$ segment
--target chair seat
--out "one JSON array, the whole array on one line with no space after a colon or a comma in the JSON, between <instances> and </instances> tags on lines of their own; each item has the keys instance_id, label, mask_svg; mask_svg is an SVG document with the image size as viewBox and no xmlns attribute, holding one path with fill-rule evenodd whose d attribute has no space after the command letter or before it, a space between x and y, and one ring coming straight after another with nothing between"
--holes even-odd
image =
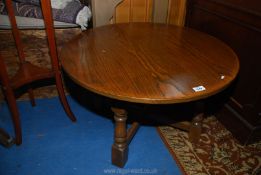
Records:
<instances>
[{"instance_id":1,"label":"chair seat","mask_svg":"<svg viewBox=\"0 0 261 175\"><path fill-rule=\"evenodd\" d=\"M26 84L30 83L34 81L43 79L50 78L54 77L54 72L50 69L44 68L34 65L29 62L25 62L20 65L19 69L16 73L11 79L10 81L11 83L11 87L14 89L16 89Z\"/></svg>"}]
</instances>

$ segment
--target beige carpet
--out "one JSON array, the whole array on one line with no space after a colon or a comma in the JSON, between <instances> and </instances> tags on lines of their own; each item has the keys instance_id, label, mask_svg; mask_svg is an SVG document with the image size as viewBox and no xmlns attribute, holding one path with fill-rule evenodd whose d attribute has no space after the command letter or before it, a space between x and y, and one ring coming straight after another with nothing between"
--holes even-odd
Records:
<instances>
[{"instance_id":1,"label":"beige carpet","mask_svg":"<svg viewBox=\"0 0 261 175\"><path fill-rule=\"evenodd\" d=\"M162 139L176 161L179 165L184 174L193 175L261 175L261 142L254 144L246 146L240 145L238 141L234 139L230 132L213 116L204 119L203 129L203 133L198 144L191 144L188 140L188 135L186 132L167 126L162 126L158 128L160 134Z\"/></svg>"}]
</instances>

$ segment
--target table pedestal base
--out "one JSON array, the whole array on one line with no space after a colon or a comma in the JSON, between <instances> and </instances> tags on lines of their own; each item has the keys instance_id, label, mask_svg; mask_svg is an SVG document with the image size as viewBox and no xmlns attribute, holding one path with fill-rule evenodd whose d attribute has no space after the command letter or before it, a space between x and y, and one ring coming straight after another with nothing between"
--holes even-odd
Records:
<instances>
[{"instance_id":1,"label":"table pedestal base","mask_svg":"<svg viewBox=\"0 0 261 175\"><path fill-rule=\"evenodd\" d=\"M114 114L115 125L114 136L114 142L112 146L112 150L111 155L112 164L117 166L120 167L124 167L124 166L128 159L128 146L137 131L139 127L139 123L135 122L131 126L127 131L127 127L126 123L128 116L126 110L118 108L111 108ZM172 126L189 132L189 140L193 143L197 143L199 140L202 130L202 123L204 116L205 109L204 105L205 106L203 102L198 102L195 104L195 108L196 114L194 118L193 118L191 122L185 122L187 121L170 124L168 124Z\"/></svg>"},{"instance_id":2,"label":"table pedestal base","mask_svg":"<svg viewBox=\"0 0 261 175\"><path fill-rule=\"evenodd\" d=\"M189 136L189 141L193 143L197 143L199 141L201 133L202 133L202 122L204 118L204 113L200 113L193 118L191 122L186 121L182 122L172 123L174 124L169 124L170 126L183 130L187 131Z\"/></svg>"},{"instance_id":3,"label":"table pedestal base","mask_svg":"<svg viewBox=\"0 0 261 175\"><path fill-rule=\"evenodd\" d=\"M199 141L201 133L202 133L202 124L205 114L205 102L201 101L199 101L195 103L195 118L194 116L191 122L183 121L185 122L179 122L171 124L169 125L179 129L184 130L188 132L189 140L189 141L193 143L197 143Z\"/></svg>"},{"instance_id":4,"label":"table pedestal base","mask_svg":"<svg viewBox=\"0 0 261 175\"><path fill-rule=\"evenodd\" d=\"M123 167L127 161L128 157L128 146L139 127L139 124L136 122L133 123L131 127L127 130L126 124L127 118L127 112L123 109L116 108L112 108L112 110L114 114L115 125L114 138L114 142L112 146L112 154L111 156L112 160L112 164L115 165L119 167Z\"/></svg>"},{"instance_id":5,"label":"table pedestal base","mask_svg":"<svg viewBox=\"0 0 261 175\"><path fill-rule=\"evenodd\" d=\"M204 113L201 113L199 114L193 118L191 123L190 128L188 132L189 132L189 141L193 143L197 143L199 141L201 133L202 133L202 122L204 117Z\"/></svg>"},{"instance_id":6,"label":"table pedestal base","mask_svg":"<svg viewBox=\"0 0 261 175\"><path fill-rule=\"evenodd\" d=\"M115 145L113 143L112 148L112 153L111 151L112 157L111 156L112 160L112 164L122 168L122 166L123 168L128 159L128 146L125 148L119 148Z\"/></svg>"}]
</instances>

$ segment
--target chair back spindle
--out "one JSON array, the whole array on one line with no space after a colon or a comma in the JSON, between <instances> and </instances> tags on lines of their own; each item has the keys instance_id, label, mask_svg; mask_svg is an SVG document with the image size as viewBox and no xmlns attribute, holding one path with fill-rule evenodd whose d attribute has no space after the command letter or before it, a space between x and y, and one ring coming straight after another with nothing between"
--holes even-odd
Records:
<instances>
[{"instance_id":1,"label":"chair back spindle","mask_svg":"<svg viewBox=\"0 0 261 175\"><path fill-rule=\"evenodd\" d=\"M6 6L8 13L9 18L11 25L13 37L14 37L17 50L18 54L18 55L20 62L21 63L25 62L25 58L24 49L21 39L19 30L18 29L15 17L15 14L13 9L12 0L6 0L5 3L6 1Z\"/></svg>"},{"instance_id":2,"label":"chair back spindle","mask_svg":"<svg viewBox=\"0 0 261 175\"><path fill-rule=\"evenodd\" d=\"M53 20L51 7L51 3L50 0L41 0L42 7L42 11L44 20L46 33L49 47L51 60L53 70L56 71L58 71L59 67L57 52L57 49L55 40L55 36Z\"/></svg>"}]
</instances>

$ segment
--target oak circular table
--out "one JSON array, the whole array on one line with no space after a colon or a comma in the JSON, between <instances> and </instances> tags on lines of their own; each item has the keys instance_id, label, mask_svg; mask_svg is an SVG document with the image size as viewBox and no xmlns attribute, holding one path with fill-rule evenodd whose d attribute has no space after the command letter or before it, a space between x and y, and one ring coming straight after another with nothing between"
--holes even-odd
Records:
<instances>
[{"instance_id":1,"label":"oak circular table","mask_svg":"<svg viewBox=\"0 0 261 175\"><path fill-rule=\"evenodd\" d=\"M108 97L122 101L150 104L173 104L193 101L203 99L213 95L225 89L235 78L239 70L239 62L237 57L231 48L216 38L192 29L170 25L147 23L128 23L124 24L116 24L104 26L88 30L79 35L66 44L62 49L60 55L61 63L64 69L68 74L76 83L92 92ZM123 167L127 160L128 150L128 145L138 126L137 122L127 132L126 127L127 113L125 109L111 108L114 113L115 125L114 143L112 147L112 164Z\"/></svg>"}]
</instances>

